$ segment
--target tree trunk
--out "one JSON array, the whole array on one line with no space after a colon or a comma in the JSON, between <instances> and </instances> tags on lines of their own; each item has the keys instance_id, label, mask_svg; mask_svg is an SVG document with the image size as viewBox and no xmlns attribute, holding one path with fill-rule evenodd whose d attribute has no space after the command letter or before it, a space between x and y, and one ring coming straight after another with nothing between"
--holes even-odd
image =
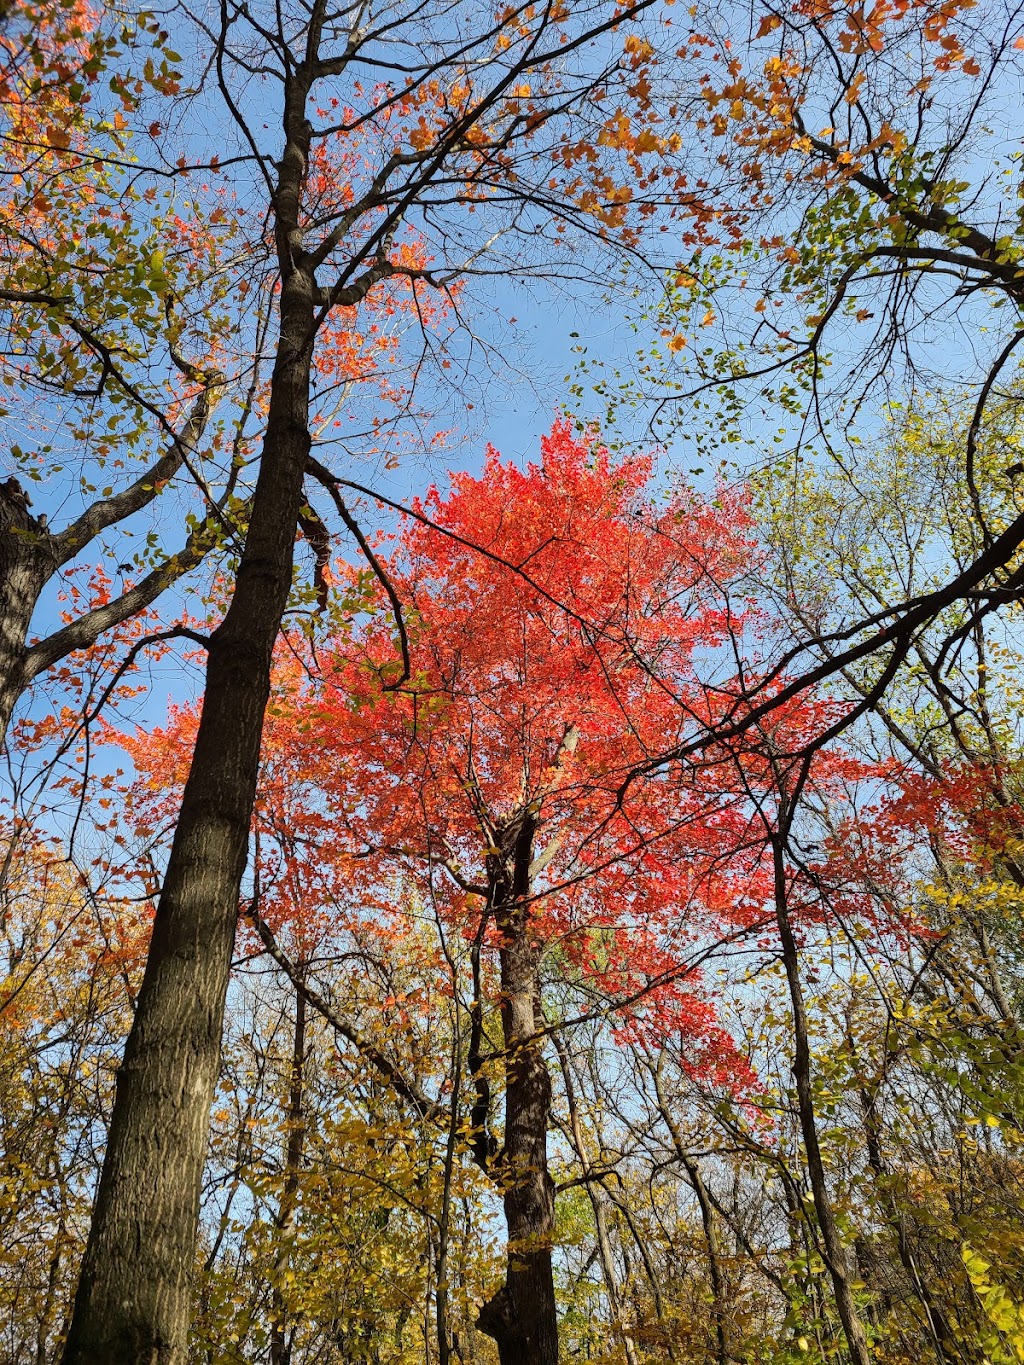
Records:
<instances>
[{"instance_id":1,"label":"tree trunk","mask_svg":"<svg viewBox=\"0 0 1024 1365\"><path fill-rule=\"evenodd\" d=\"M25 686L24 666L28 633L37 602L45 584L57 568L56 548L52 535L29 513L27 497L15 478L0 484L0 743L5 737L15 705Z\"/></svg>"},{"instance_id":2,"label":"tree trunk","mask_svg":"<svg viewBox=\"0 0 1024 1365\"><path fill-rule=\"evenodd\" d=\"M297 991L287 1115L288 1125L285 1152L284 1179L277 1221L278 1246L275 1257L270 1340L270 1365L291 1365L292 1347L288 1339L288 1306L282 1286L291 1256L291 1241L294 1230L305 1135L304 1106L304 1073L307 1000L303 992ZM299 962L300 971L304 970L304 964Z\"/></svg>"},{"instance_id":3,"label":"tree trunk","mask_svg":"<svg viewBox=\"0 0 1024 1365\"><path fill-rule=\"evenodd\" d=\"M178 1365L186 1355L201 1178L207 1149L209 1113L218 1077L223 1016L258 767L263 717L269 693L272 654L291 584L294 538L309 447L308 412L315 287L312 270L297 248L295 228L309 145L309 126L303 118L307 90L296 72L285 95L285 148L276 195L278 249L282 264L279 338L260 470L231 606L209 643L206 686L199 730L154 924L148 961L117 1085L112 1121L64 1361L70 1365Z\"/></svg>"},{"instance_id":4,"label":"tree trunk","mask_svg":"<svg viewBox=\"0 0 1024 1365\"><path fill-rule=\"evenodd\" d=\"M831 1280L836 1303L853 1365L871 1365L870 1349L854 1296L853 1279L846 1248L843 1244L827 1185L824 1160L821 1150L814 1107L809 1028L799 966L799 951L789 915L783 835L773 837L775 877L775 909L793 1017L794 1041L793 1070L797 1096L797 1105L822 1252Z\"/></svg>"},{"instance_id":5,"label":"tree trunk","mask_svg":"<svg viewBox=\"0 0 1024 1365\"><path fill-rule=\"evenodd\" d=\"M669 1132L677 1157L684 1168L698 1201L707 1252L713 1304L718 1365L733 1365L734 1357L730 1340L731 1328L728 1312L728 1296L722 1266L722 1260L716 1212L703 1179L698 1162L689 1152L676 1122L664 1087L659 1061L651 1066L650 1073L654 1082L659 1112Z\"/></svg>"},{"instance_id":6,"label":"tree trunk","mask_svg":"<svg viewBox=\"0 0 1024 1365\"><path fill-rule=\"evenodd\" d=\"M529 890L529 868L533 826L528 816L508 838L513 842L512 859L492 881L495 921L504 939L500 950L503 1040L505 1051L505 1142L498 1173L505 1186L503 1199L507 1230L506 1284L479 1310L478 1327L496 1341L501 1365L558 1365L558 1329L553 1280L554 1186L547 1166L547 1137L552 1095L551 1080L537 1035L540 992L538 953L530 941L529 911L523 901Z\"/></svg>"},{"instance_id":7,"label":"tree trunk","mask_svg":"<svg viewBox=\"0 0 1024 1365\"><path fill-rule=\"evenodd\" d=\"M601 1265L610 1311L615 1324L615 1330L622 1340L627 1365L639 1365L636 1345L623 1320L621 1296L611 1239L608 1216L610 1201L606 1190L597 1177L593 1175L593 1166L589 1158L576 1100L570 1060L567 1050L555 1033L553 1040L563 1074L566 1100L569 1113L569 1131L586 1183L586 1188L594 1216L596 1235L596 1248Z\"/></svg>"}]
</instances>

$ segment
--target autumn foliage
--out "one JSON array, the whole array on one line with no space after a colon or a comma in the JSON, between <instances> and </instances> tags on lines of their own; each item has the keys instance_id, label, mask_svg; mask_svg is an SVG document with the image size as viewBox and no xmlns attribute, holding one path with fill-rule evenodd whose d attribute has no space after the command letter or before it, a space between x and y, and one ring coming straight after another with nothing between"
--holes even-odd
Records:
<instances>
[{"instance_id":1,"label":"autumn foliage","mask_svg":"<svg viewBox=\"0 0 1024 1365\"><path fill-rule=\"evenodd\" d=\"M1003 0L789 0L780 6L596 0L226 4L155 12L74 0L0 4L0 411L8 429L0 511L0 1365L561 1365L1011 1365L1024 1360L1024 841L1019 618L1024 589L1020 352L1024 257L1017 140L1021 11ZM507 371L521 405L566 350L578 366L536 451L513 422L478 460L476 422ZM453 472L424 489L440 450Z\"/></svg>"},{"instance_id":2,"label":"autumn foliage","mask_svg":"<svg viewBox=\"0 0 1024 1365\"><path fill-rule=\"evenodd\" d=\"M404 679L387 598L375 584L365 605L371 614L310 655L299 636L280 652L258 803L261 911L275 927L319 915L388 913L396 877L467 938L498 932L486 922L488 867L509 827L527 811L535 824L530 933L540 949L552 948L610 1001L637 998L640 1013L655 1012L666 1026L706 1035L711 1014L696 998L686 955L707 935L736 933L757 920L763 895L755 850L745 854L750 814L721 764L620 789L631 767L713 705L706 682L713 658L728 668L727 648L744 628L744 607L731 605L728 590L752 552L743 494L721 490L715 506L686 491L659 508L646 498L651 462L637 457L616 464L592 436L575 437L563 422L542 442L542 462L521 471L490 449L480 476L454 475L448 495L432 490L381 562L403 605L411 671ZM137 766L152 773L165 799L169 754L186 754L192 719L180 712L171 728L125 740ZM366 581L364 570L348 572L353 589Z\"/></svg>"}]
</instances>

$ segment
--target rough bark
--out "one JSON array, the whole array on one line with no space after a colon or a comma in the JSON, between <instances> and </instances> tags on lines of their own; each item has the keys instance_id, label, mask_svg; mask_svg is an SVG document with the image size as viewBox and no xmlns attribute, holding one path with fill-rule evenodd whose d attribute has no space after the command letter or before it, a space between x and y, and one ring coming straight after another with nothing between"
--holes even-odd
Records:
<instances>
[{"instance_id":1,"label":"rough bark","mask_svg":"<svg viewBox=\"0 0 1024 1365\"><path fill-rule=\"evenodd\" d=\"M534 822L526 812L500 837L500 852L489 858L494 919L500 932L501 1010L505 1056L505 1140L497 1171L504 1185L503 1201L507 1228L506 1276L504 1285L480 1310L477 1326L496 1341L501 1365L558 1365L558 1330L552 1267L555 1190L547 1165L547 1140L552 1094L551 1080L537 1035L540 988L538 951L531 941L527 898Z\"/></svg>"},{"instance_id":2,"label":"rough bark","mask_svg":"<svg viewBox=\"0 0 1024 1365\"><path fill-rule=\"evenodd\" d=\"M285 106L286 149L280 163L276 198L278 247L282 272L279 335L266 432L248 532L228 613L210 640L201 720L154 924L151 948L117 1085L110 1133L64 1359L68 1365L178 1365L185 1360L201 1178L207 1143L209 1114L219 1070L222 1024L274 647L290 586L295 532L309 447L308 413L315 280L298 244L297 224L310 132L303 113L308 87L300 70L292 74Z\"/></svg>"},{"instance_id":3,"label":"rough bark","mask_svg":"<svg viewBox=\"0 0 1024 1365\"><path fill-rule=\"evenodd\" d=\"M12 712L24 687L24 667L25 645L35 607L45 584L58 567L56 541L29 510L28 498L14 478L0 484L0 743L6 733Z\"/></svg>"}]
</instances>

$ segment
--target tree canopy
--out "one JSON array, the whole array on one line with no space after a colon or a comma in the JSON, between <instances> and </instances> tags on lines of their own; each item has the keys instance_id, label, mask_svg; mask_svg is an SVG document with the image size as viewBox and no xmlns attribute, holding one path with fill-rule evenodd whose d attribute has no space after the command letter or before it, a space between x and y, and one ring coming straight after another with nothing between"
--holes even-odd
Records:
<instances>
[{"instance_id":1,"label":"tree canopy","mask_svg":"<svg viewBox=\"0 0 1024 1365\"><path fill-rule=\"evenodd\" d=\"M7 432L0 495L0 743L0 1357L17 1365L553 1364L576 1359L631 1365L997 1365L1024 1359L1020 604L1022 589L1020 82L1024 13L1001 0L679 6L672 0L497 5L439 0L96 7L66 0L0 6L0 412Z\"/></svg>"}]
</instances>

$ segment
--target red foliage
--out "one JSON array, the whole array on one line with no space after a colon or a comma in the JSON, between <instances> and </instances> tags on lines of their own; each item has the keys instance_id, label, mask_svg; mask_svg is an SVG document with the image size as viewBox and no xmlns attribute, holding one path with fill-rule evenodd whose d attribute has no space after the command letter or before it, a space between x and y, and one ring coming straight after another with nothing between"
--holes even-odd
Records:
<instances>
[{"instance_id":1,"label":"red foliage","mask_svg":"<svg viewBox=\"0 0 1024 1365\"><path fill-rule=\"evenodd\" d=\"M448 494L432 491L406 522L384 564L405 610L413 672L402 686L392 619L379 584L372 590L378 607L314 656L294 640L281 656L266 732L257 818L263 912L275 926L291 924L308 943L340 920L399 934L411 903L469 939L482 928L489 948L498 946L493 922L481 926L496 860L507 855L511 832L532 821L529 933L544 953L548 971L616 1005L622 1030L691 1037L696 1067L719 1080L742 1069L699 991L698 955L711 942L760 930L770 905L771 882L752 794L771 785L763 755L724 750L622 786L627 773L736 701L735 658L756 614L734 590L753 549L745 495L723 487L711 502L686 489L656 507L647 493L651 464L637 457L614 463L607 450L560 422L542 443L542 463L522 471L490 449L482 475L453 474ZM137 767L151 775L150 798L160 800L181 777L195 718L186 710L173 715L170 728L127 742ZM809 705L773 717L775 740L821 722L820 707Z\"/></svg>"}]
</instances>

